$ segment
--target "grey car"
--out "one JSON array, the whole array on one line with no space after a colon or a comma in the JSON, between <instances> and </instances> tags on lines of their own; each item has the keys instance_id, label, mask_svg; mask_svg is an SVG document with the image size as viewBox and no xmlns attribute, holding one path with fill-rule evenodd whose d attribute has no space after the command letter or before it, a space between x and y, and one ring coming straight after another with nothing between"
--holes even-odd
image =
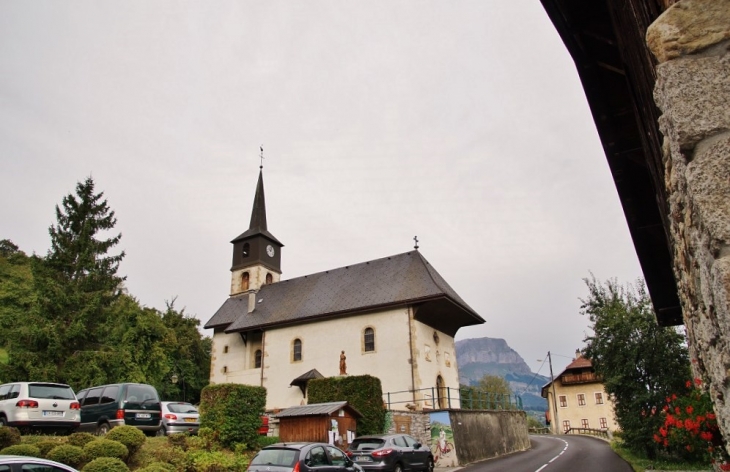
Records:
<instances>
[{"instance_id":1,"label":"grey car","mask_svg":"<svg viewBox=\"0 0 730 472\"><path fill-rule=\"evenodd\" d=\"M77 470L67 465L53 461L34 457L19 456L11 455L0 455L0 472L42 471L43 472L78 472Z\"/></svg>"},{"instance_id":2,"label":"grey car","mask_svg":"<svg viewBox=\"0 0 730 472\"><path fill-rule=\"evenodd\" d=\"M433 472L434 466L433 456L429 448L423 445L411 436L403 434L394 434L390 435L378 435L362 436L354 439L346 452L348 456L366 472L395 472L414 471Z\"/></svg>"},{"instance_id":3,"label":"grey car","mask_svg":"<svg viewBox=\"0 0 730 472\"><path fill-rule=\"evenodd\" d=\"M161 402L162 412L162 425L157 434L159 436L165 436L169 434L182 433L197 434L199 427L199 412L195 406L187 402L179 402L166 401Z\"/></svg>"},{"instance_id":4,"label":"grey car","mask_svg":"<svg viewBox=\"0 0 730 472\"><path fill-rule=\"evenodd\" d=\"M248 472L363 472L362 468L353 462L343 451L336 447L325 443L308 443L280 443L265 447L254 456L249 465Z\"/></svg>"}]
</instances>

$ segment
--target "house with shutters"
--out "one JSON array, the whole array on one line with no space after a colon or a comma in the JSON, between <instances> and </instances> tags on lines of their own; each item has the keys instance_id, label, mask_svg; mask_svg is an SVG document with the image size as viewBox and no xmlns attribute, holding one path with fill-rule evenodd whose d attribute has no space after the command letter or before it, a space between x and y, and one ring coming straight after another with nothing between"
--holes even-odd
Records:
<instances>
[{"instance_id":1,"label":"house with shutters","mask_svg":"<svg viewBox=\"0 0 730 472\"><path fill-rule=\"evenodd\" d=\"M265 387L267 391L267 411L307 404L307 382L314 378L342 375L370 375L380 378L384 392L389 392L391 409L416 410L458 407L459 379L453 338L461 327L484 323L483 319L463 300L417 249L402 253L286 280L282 278L281 266L283 245L267 228L263 175L260 169L249 228L233 240L230 295L205 325L205 329L213 329L210 383L238 383Z\"/></svg>"},{"instance_id":2,"label":"house with shutters","mask_svg":"<svg viewBox=\"0 0 730 472\"><path fill-rule=\"evenodd\" d=\"M601 378L595 372L591 360L582 356L580 351L576 351L576 357L556 378L542 387L541 396L548 400L548 410L545 417L550 423L551 431L555 434L567 433L572 429L591 429L602 430L611 433L619 429L615 418L613 401L606 392Z\"/></svg>"}]
</instances>

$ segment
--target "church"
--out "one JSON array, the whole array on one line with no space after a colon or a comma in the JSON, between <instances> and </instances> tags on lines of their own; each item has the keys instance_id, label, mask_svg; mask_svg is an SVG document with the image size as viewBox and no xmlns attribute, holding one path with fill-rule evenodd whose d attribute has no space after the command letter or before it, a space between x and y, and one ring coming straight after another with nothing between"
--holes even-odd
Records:
<instances>
[{"instance_id":1,"label":"church","mask_svg":"<svg viewBox=\"0 0 730 472\"><path fill-rule=\"evenodd\" d=\"M267 391L267 411L307 404L307 383L310 379L342 375L371 375L380 379L388 408L396 410L427 410L459 406L458 397L459 378L453 337L461 327L484 323L483 319L457 294L416 248L411 251L287 280L281 278L282 244L267 228L263 175L260 168L249 228L233 240L230 296L204 326L213 330L210 383L238 383L265 387Z\"/></svg>"}]
</instances>

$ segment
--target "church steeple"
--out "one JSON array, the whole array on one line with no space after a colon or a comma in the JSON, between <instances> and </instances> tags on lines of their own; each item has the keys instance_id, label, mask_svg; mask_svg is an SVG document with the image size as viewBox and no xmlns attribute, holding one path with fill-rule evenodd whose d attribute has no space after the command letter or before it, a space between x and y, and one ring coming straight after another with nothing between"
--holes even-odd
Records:
<instances>
[{"instance_id":1,"label":"church steeple","mask_svg":"<svg viewBox=\"0 0 730 472\"><path fill-rule=\"evenodd\" d=\"M259 289L263 284L276 282L280 279L281 271L281 255L280 251L283 246L268 230L267 224L263 178L263 173L260 169L249 227L246 231L231 241L233 245L233 251L231 289L231 295Z\"/></svg>"}]
</instances>

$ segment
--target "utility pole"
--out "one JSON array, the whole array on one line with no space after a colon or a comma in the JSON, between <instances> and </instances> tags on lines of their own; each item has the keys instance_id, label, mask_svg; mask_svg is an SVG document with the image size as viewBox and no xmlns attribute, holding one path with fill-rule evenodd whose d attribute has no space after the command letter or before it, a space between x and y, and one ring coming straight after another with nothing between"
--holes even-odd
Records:
<instances>
[{"instance_id":1,"label":"utility pole","mask_svg":"<svg viewBox=\"0 0 730 472\"><path fill-rule=\"evenodd\" d=\"M548 351L548 356L550 372L551 384L553 396L554 423L555 429L554 427L555 434L559 434L559 427L560 425L558 419L557 399L556 395L555 384L555 380L553 375L553 371L550 351Z\"/></svg>"}]
</instances>

